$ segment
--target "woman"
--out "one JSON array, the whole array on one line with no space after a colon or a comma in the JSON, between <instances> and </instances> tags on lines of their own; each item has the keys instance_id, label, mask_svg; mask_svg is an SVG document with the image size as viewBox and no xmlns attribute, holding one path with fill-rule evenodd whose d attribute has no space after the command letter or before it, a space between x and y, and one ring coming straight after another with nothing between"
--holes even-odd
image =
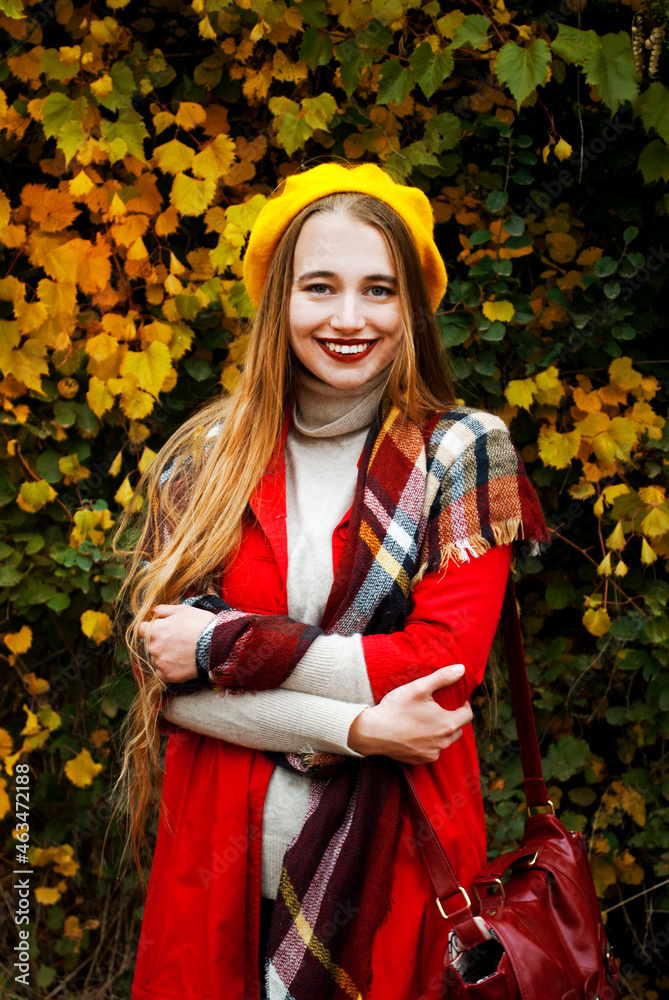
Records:
<instances>
[{"instance_id":1,"label":"woman","mask_svg":"<svg viewBox=\"0 0 669 1000\"><path fill-rule=\"evenodd\" d=\"M434 311L446 289L445 269L433 239L432 209L420 190L395 184L379 167L326 164L293 176L259 214L247 248L243 275L257 310L240 387L231 399L214 401L193 417L166 444L139 486L153 499L131 571L133 619L126 635L141 680L125 770L136 769L133 803L135 832L139 837L156 751L156 713L168 732L161 816L133 988L134 1000L257 1000L262 984L271 1000L351 997L369 1000L431 1000L438 997L445 930L420 853L420 837L404 805L398 761L413 764L414 782L466 890L485 858L485 829L468 694L480 682L498 618L515 537L543 541L546 533L538 504L500 419L457 406L441 359ZM213 689L179 694L179 684Z\"/></svg>"}]
</instances>

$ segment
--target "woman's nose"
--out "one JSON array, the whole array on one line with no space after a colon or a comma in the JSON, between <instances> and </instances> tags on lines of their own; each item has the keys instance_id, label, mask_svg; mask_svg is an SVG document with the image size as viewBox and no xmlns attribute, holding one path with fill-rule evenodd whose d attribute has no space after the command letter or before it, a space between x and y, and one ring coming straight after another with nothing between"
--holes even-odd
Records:
<instances>
[{"instance_id":1,"label":"woman's nose","mask_svg":"<svg viewBox=\"0 0 669 1000\"><path fill-rule=\"evenodd\" d=\"M344 293L338 297L330 322L331 328L343 332L357 332L365 327L366 321L361 305L355 293L348 294Z\"/></svg>"}]
</instances>

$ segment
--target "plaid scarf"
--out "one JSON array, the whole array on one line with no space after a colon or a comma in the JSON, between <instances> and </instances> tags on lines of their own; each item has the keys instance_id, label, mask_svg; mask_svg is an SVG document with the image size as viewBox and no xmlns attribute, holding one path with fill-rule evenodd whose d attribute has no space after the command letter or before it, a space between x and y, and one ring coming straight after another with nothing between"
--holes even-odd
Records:
<instances>
[{"instance_id":1,"label":"plaid scarf","mask_svg":"<svg viewBox=\"0 0 669 1000\"><path fill-rule=\"evenodd\" d=\"M550 540L535 493L501 419L483 412L458 406L420 427L384 399L379 420L370 430L363 452L346 542L320 628L295 622L285 616L247 614L228 607L219 597L188 598L188 604L220 612L208 632L207 662L216 689L260 689L278 687L291 672L315 638L323 633L346 635L387 633L404 627L411 587L426 573L523 537L535 546ZM270 932L266 968L269 1000L359 1000L372 984L371 951L373 938L388 909L393 859L401 821L400 774L394 762L382 757L359 759L293 754L273 756L281 765L313 776L309 807L302 831L285 855Z\"/></svg>"}]
</instances>

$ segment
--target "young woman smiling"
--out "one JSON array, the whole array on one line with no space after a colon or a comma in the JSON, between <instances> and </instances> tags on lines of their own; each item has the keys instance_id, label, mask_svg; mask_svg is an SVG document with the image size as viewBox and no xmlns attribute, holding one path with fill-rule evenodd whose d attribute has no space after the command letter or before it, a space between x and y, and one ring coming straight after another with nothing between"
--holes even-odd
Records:
<instances>
[{"instance_id":1,"label":"young woman smiling","mask_svg":"<svg viewBox=\"0 0 669 1000\"><path fill-rule=\"evenodd\" d=\"M243 262L246 286L257 307L240 387L232 397L216 399L188 420L165 445L137 488L152 498L125 584L133 616L125 632L138 680L124 764L136 845L140 842L159 757L159 731L168 731L162 807L133 988L133 1000L340 1000L437 1000L445 932L404 799L398 761L412 764L415 784L466 889L485 858L485 829L469 695L481 679L501 606L513 539L545 539L542 513L501 420L457 405L443 361L434 314L446 288L446 271L433 239L432 209L422 191L396 184L379 167L326 164L292 176L259 213Z\"/></svg>"}]
</instances>

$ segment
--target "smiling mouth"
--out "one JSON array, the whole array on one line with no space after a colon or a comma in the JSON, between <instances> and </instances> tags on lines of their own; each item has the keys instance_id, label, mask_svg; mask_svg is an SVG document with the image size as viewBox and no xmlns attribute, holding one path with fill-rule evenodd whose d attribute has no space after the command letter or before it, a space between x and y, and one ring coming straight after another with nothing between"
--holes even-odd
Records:
<instances>
[{"instance_id":1,"label":"smiling mouth","mask_svg":"<svg viewBox=\"0 0 669 1000\"><path fill-rule=\"evenodd\" d=\"M374 340L349 342L328 340L320 340L319 338L318 343L329 356L333 356L340 360L355 360L367 355L378 341Z\"/></svg>"}]
</instances>

